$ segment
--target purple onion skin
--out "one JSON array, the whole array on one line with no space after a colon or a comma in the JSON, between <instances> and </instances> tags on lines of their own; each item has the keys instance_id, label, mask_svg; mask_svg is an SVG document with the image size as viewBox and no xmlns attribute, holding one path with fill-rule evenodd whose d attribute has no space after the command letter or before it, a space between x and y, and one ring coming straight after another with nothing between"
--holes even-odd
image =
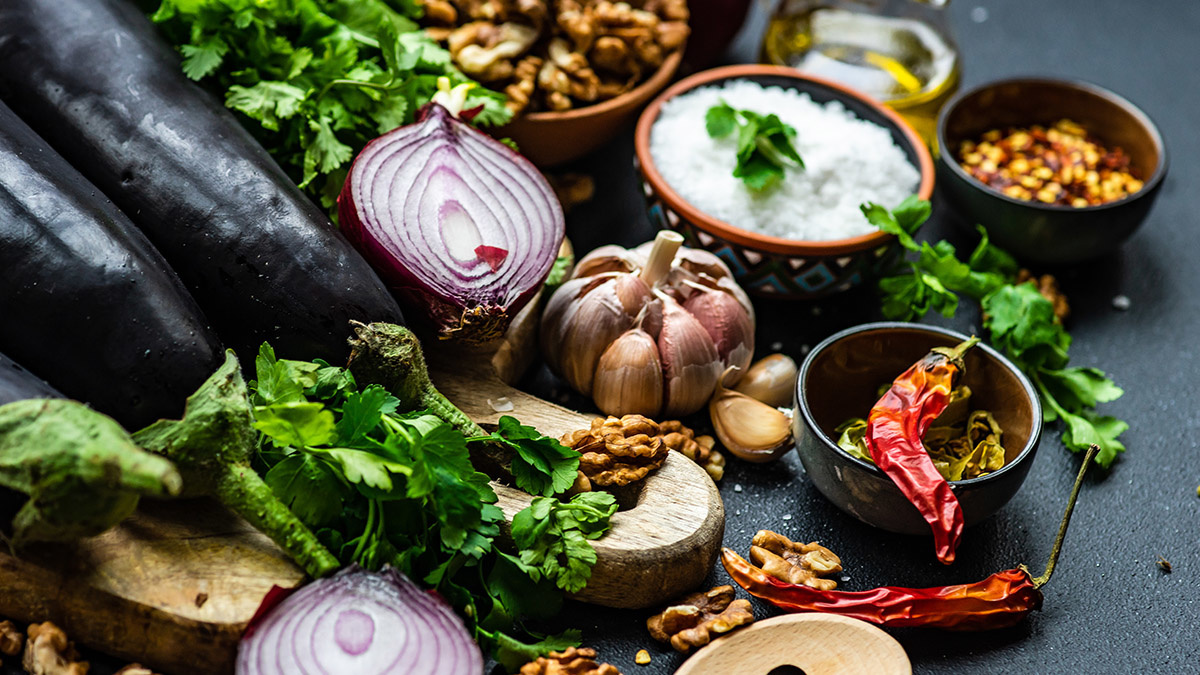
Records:
<instances>
[{"instance_id":1,"label":"purple onion skin","mask_svg":"<svg viewBox=\"0 0 1200 675\"><path fill-rule=\"evenodd\" d=\"M316 580L298 590L256 620L239 645L236 675L385 675L482 675L483 657L461 620L438 594L419 588L401 573L387 566L380 573L371 573L354 564L325 579Z\"/></svg>"},{"instance_id":2,"label":"purple onion skin","mask_svg":"<svg viewBox=\"0 0 1200 675\"><path fill-rule=\"evenodd\" d=\"M423 109L415 123L394 130L370 142L356 157L338 200L339 221L344 234L387 284L402 304L420 311L441 337L479 343L502 335L511 319L533 297L550 272L566 229L560 204L543 175L523 156L462 121L435 102ZM482 247L508 253L495 269L495 259L481 254L474 260L450 255L453 236L440 237L451 212L469 213L463 202L473 205L478 220L467 216L476 235L490 228L504 228L503 235L515 241L478 241ZM428 216L419 225L401 212L430 209L429 204L437 204L436 226ZM455 190L437 190L437 185L451 185Z\"/></svg>"}]
</instances>

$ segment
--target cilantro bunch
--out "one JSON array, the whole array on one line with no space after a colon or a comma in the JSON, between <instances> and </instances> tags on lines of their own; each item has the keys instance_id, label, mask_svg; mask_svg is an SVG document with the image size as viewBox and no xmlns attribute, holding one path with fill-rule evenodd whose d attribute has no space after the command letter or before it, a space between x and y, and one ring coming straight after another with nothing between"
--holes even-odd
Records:
<instances>
[{"instance_id":1,"label":"cilantro bunch","mask_svg":"<svg viewBox=\"0 0 1200 675\"><path fill-rule=\"evenodd\" d=\"M558 611L562 590L574 592L585 586L597 556L589 541L605 533L617 505L610 493L584 493L565 503L552 496L572 485L580 455L509 417L503 417L496 433L470 439L428 411L402 411L398 400L378 384L359 388L350 371L323 363L279 359L267 344L256 357L256 379L250 383L256 430L260 433L258 459L266 484L344 564L357 563L371 570L389 564L444 595L466 620L477 641L512 669L543 653L578 643L577 632L549 637L528 632L534 639L513 637L526 618L547 618ZM519 455L513 462L516 484L541 496L513 518L511 535L517 549L507 552L497 543L504 517L487 477L472 466L468 444L505 443Z\"/></svg>"},{"instance_id":2,"label":"cilantro bunch","mask_svg":"<svg viewBox=\"0 0 1200 675\"><path fill-rule=\"evenodd\" d=\"M952 318L958 305L960 292L979 302L990 341L1028 375L1041 397L1045 421L1063 420L1062 442L1073 452L1085 451L1094 443L1101 448L1094 461L1107 468L1125 448L1118 438L1129 427L1125 421L1097 413L1096 405L1118 399L1124 392L1100 369L1068 366L1071 337L1054 314L1052 303L1041 295L1033 283L1013 284L1019 266L1007 252L990 244L985 230L980 226L981 240L965 262L958 260L954 246L945 241L916 243L914 234L930 215L930 203L912 196L891 211L875 203L863 204L862 211L874 226L897 237L903 249L916 256L904 258L880 282L883 314L892 320L917 320L932 310Z\"/></svg>"},{"instance_id":3,"label":"cilantro bunch","mask_svg":"<svg viewBox=\"0 0 1200 675\"><path fill-rule=\"evenodd\" d=\"M371 138L413 121L415 113L433 96L438 76L448 76L454 85L471 81L452 66L450 54L422 32L413 20L421 11L415 0L163 0L152 18L183 55L183 71L192 80L205 81L224 94L227 106L245 115L244 122L282 166L290 170L295 181L331 207L344 182L350 160ZM474 121L481 124L502 124L510 118L502 94L475 87L466 108L481 107Z\"/></svg>"},{"instance_id":4,"label":"cilantro bunch","mask_svg":"<svg viewBox=\"0 0 1200 675\"><path fill-rule=\"evenodd\" d=\"M735 109L722 100L718 105L710 107L705 116L706 130L711 138L725 138L737 130L737 163L732 175L741 179L746 186L755 191L765 190L783 178L786 167L804 168L804 163L793 145L796 132L794 128L784 123L774 114L762 115L752 111Z\"/></svg>"}]
</instances>

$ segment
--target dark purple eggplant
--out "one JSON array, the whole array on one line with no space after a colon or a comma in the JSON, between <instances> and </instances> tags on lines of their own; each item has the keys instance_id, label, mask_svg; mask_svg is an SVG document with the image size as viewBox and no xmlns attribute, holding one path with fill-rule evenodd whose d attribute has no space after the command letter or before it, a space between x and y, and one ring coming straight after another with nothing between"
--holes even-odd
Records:
<instances>
[{"instance_id":1,"label":"dark purple eggplant","mask_svg":"<svg viewBox=\"0 0 1200 675\"><path fill-rule=\"evenodd\" d=\"M0 104L0 351L37 373L66 395L87 403L132 429L162 418L180 417L185 399L221 364L222 348L202 313L164 259L129 219L6 107Z\"/></svg>"},{"instance_id":2,"label":"dark purple eggplant","mask_svg":"<svg viewBox=\"0 0 1200 675\"><path fill-rule=\"evenodd\" d=\"M4 355L0 353L0 405L20 400L35 398L62 398L63 396L47 383Z\"/></svg>"},{"instance_id":3,"label":"dark purple eggplant","mask_svg":"<svg viewBox=\"0 0 1200 675\"><path fill-rule=\"evenodd\" d=\"M402 323L401 310L370 267L217 98L184 77L177 54L159 36L152 25L129 0L0 0L0 97L129 216L171 263L226 343L246 359L252 358L262 341L270 341L280 354L295 358L345 361L350 321Z\"/></svg>"}]
</instances>

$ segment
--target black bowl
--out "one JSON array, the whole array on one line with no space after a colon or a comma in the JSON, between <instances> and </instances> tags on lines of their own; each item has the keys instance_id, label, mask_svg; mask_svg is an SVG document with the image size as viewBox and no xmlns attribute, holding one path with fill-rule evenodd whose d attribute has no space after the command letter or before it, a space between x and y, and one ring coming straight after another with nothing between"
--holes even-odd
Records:
<instances>
[{"instance_id":1,"label":"black bowl","mask_svg":"<svg viewBox=\"0 0 1200 675\"><path fill-rule=\"evenodd\" d=\"M954 346L968 337L954 331L918 324L882 322L861 325L838 333L823 341L807 355L800 369L795 390L793 429L797 451L807 474L819 491L840 509L866 523L895 533L929 535L930 529L917 510L882 471L873 464L850 455L837 445L834 429L848 418L865 417L878 398L877 387L894 379L936 346ZM1042 425L1042 407L1032 383L1015 365L988 346L980 344L966 353L963 383L972 389L972 407L991 411L1002 428L1007 461L1002 468L982 477L949 483L960 502L967 527L990 516L1011 499L1028 475L1040 440Z\"/></svg>"},{"instance_id":2,"label":"black bowl","mask_svg":"<svg viewBox=\"0 0 1200 675\"><path fill-rule=\"evenodd\" d=\"M937 126L937 179L943 193L969 229L980 223L986 228L992 241L1024 261L1042 264L1075 263L1109 253L1132 234L1145 219L1161 187L1168 165L1164 141L1150 118L1126 99L1099 86L1077 81L1024 78L993 82L962 93L944 107ZM956 157L961 141L978 139L985 131L1013 126L1050 125L1062 118L1072 119L1109 148L1120 147L1130 158L1132 167L1144 181L1143 188L1125 199L1086 207L1061 206L1011 198L964 172Z\"/></svg>"}]
</instances>

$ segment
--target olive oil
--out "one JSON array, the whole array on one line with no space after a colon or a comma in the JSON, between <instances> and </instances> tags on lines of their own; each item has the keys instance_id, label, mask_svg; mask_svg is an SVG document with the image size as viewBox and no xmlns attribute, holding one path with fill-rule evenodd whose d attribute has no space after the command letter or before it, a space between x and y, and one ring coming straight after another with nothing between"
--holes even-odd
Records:
<instances>
[{"instance_id":1,"label":"olive oil","mask_svg":"<svg viewBox=\"0 0 1200 675\"><path fill-rule=\"evenodd\" d=\"M937 115L941 107L957 88L959 80L958 54L952 39L927 21L907 16L889 16L811 2L785 2L769 24L763 46L765 60L774 64L791 66L810 74L841 82L884 102L908 120L931 147L934 142ZM912 0L905 0L908 4L922 6Z\"/></svg>"}]
</instances>

